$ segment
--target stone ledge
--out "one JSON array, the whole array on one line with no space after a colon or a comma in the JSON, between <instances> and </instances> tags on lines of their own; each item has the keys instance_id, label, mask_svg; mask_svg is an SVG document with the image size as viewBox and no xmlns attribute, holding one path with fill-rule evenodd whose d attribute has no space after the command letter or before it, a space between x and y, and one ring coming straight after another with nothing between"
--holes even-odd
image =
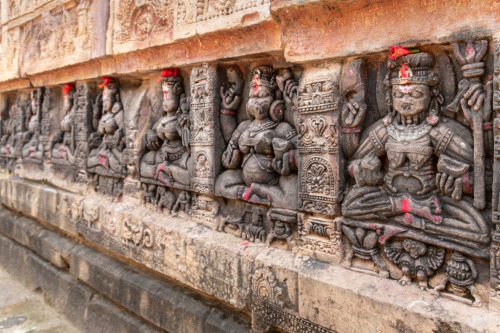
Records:
<instances>
[{"instance_id":1,"label":"stone ledge","mask_svg":"<svg viewBox=\"0 0 500 333\"><path fill-rule=\"evenodd\" d=\"M437 298L426 292L401 286L394 281L366 275L304 257L297 256L287 251L256 245L246 246L234 236L214 231L185 219L174 218L155 213L150 208L127 202L110 204L109 199L96 195L85 197L24 180L10 178L0 181L0 194L2 202L6 206L54 226L77 237L149 268L222 302L229 303L242 311L251 311L254 329L260 331L267 329L271 318L281 318L276 322L280 329L292 332L299 332L310 327L323 332L362 332L369 328L374 331L397 332L417 326L421 332L441 331L445 328L455 331L480 332L497 332L500 327L500 319L496 313L482 308L475 308L444 298ZM123 237L124 220L148 228L154 236L154 243L149 248L141 239L137 244ZM78 270L78 256L74 255L70 262L70 270L84 277L83 270ZM83 207L90 216L97 211L96 219L81 218L78 210L70 207ZM104 276L116 274L109 266L105 265ZM108 293L116 292L111 285ZM212 321L219 315L213 312ZM265 294L260 294L261 287L265 289Z\"/></svg>"},{"instance_id":2,"label":"stone ledge","mask_svg":"<svg viewBox=\"0 0 500 333\"><path fill-rule=\"evenodd\" d=\"M201 301L202 297L190 292L179 286L157 279L86 246L78 243L44 227L35 221L4 209L0 209L0 233L29 248L45 259L60 267L61 258L65 257L69 264L65 266L74 279L84 282L97 292L101 293L137 315L170 332L243 332L249 330L249 320L242 315L233 313L229 310ZM224 316L224 321L216 320Z\"/></svg>"},{"instance_id":3,"label":"stone ledge","mask_svg":"<svg viewBox=\"0 0 500 333\"><path fill-rule=\"evenodd\" d=\"M22 282L32 289L41 291L46 302L61 314L77 328L85 332L158 332L162 331L134 315L119 305L111 301L80 281L72 275L58 269L29 250L19 245L10 239L0 235L0 264L12 274L20 277Z\"/></svg>"}]
</instances>

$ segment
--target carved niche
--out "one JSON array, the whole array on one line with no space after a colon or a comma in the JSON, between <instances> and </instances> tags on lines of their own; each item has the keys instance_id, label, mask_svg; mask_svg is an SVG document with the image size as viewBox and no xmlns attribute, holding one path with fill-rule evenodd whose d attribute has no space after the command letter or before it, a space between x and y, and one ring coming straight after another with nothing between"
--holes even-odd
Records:
<instances>
[{"instance_id":1,"label":"carved niche","mask_svg":"<svg viewBox=\"0 0 500 333\"><path fill-rule=\"evenodd\" d=\"M388 115L374 123L362 133L360 143L353 146L347 168L351 179L342 204L342 230L349 245L346 254L346 266L356 269L372 269L382 276L395 278L404 286L416 280L420 289L434 288L433 293L458 299L466 303L480 305L484 300L485 287L476 288L477 282L485 271L490 254L491 233L489 223L484 214L486 186L491 180L491 173L485 171L492 166L491 127L492 92L490 83L485 81L487 68L483 60L488 50L488 41L482 40L455 44L453 48L457 73L461 78L454 96L446 96L450 103L446 103L440 86L451 84L440 80L439 70L453 70L451 66L436 66L436 58L433 53L392 46L387 64L385 105ZM354 114L365 108L363 100L359 96L347 101L353 107L358 104ZM397 266L388 265L388 260ZM369 268L368 262L375 266Z\"/></svg>"},{"instance_id":2,"label":"carved niche","mask_svg":"<svg viewBox=\"0 0 500 333\"><path fill-rule=\"evenodd\" d=\"M30 106L26 115L26 129L23 135L23 145L21 154L24 162L28 162L40 164L43 162L44 150L44 143L41 138L42 114L42 103L44 95L44 89L42 88L30 91Z\"/></svg>"},{"instance_id":3,"label":"carved niche","mask_svg":"<svg viewBox=\"0 0 500 333\"><path fill-rule=\"evenodd\" d=\"M296 115L297 85L292 69L283 70L280 76L271 66L259 66L251 69L250 84L247 88L248 98L244 108L247 120L239 121L238 112L244 89L242 75L238 67L231 66L226 69L226 84L222 85L220 93L221 99L220 126L222 134L227 145L222 156L222 165L226 170L217 176L215 183L215 194L229 199L239 200L250 203L246 205L233 201L228 201L226 208L227 214L219 227L221 231L225 225L241 230L243 238L253 241L267 239L269 244L274 238L292 241L290 224L296 223L297 195L297 119ZM269 231L273 223L275 231Z\"/></svg>"},{"instance_id":4,"label":"carved niche","mask_svg":"<svg viewBox=\"0 0 500 333\"><path fill-rule=\"evenodd\" d=\"M2 137L0 143L0 155L6 168L9 172L13 172L16 166L18 158L22 156L22 152L25 140L29 134L26 130L28 117L31 116L31 91L20 91L16 93L15 101L10 106L7 114L2 115L3 122L2 127Z\"/></svg>"},{"instance_id":5,"label":"carved niche","mask_svg":"<svg viewBox=\"0 0 500 333\"><path fill-rule=\"evenodd\" d=\"M180 211L189 212L191 205L191 195L188 191L191 187L192 165L191 142L192 136L190 122L190 105L189 98L184 95L183 81L178 69L164 69L161 74L161 104L155 103L155 97L150 104L150 120L151 126L144 138L144 153L140 160L139 172L141 185L143 190L143 201L156 205L158 209L176 214ZM177 196L170 190L175 189Z\"/></svg>"},{"instance_id":6,"label":"carved niche","mask_svg":"<svg viewBox=\"0 0 500 333\"><path fill-rule=\"evenodd\" d=\"M73 84L66 84L63 89L63 103L62 118L58 129L52 139L50 151L51 151L51 161L53 165L60 165L64 168L70 167L74 173L75 171L73 167L76 165L76 128L77 124L76 113L76 109L78 106L78 101L74 100L78 97Z\"/></svg>"},{"instance_id":7,"label":"carved niche","mask_svg":"<svg viewBox=\"0 0 500 333\"><path fill-rule=\"evenodd\" d=\"M121 196L123 189L123 183L126 173L126 166L124 150L126 146L124 119L124 109L122 104L120 95L119 84L115 79L107 77L103 77L104 82L99 87L101 90L97 98L93 107L92 124L92 128L94 132L90 134L88 145L87 171L92 177L94 188L101 193L116 196ZM86 122L83 122L77 130L83 138ZM83 116L85 110L88 105L83 101L81 113ZM85 95L86 90L84 85L79 93ZM83 143L81 149L86 149Z\"/></svg>"}]
</instances>

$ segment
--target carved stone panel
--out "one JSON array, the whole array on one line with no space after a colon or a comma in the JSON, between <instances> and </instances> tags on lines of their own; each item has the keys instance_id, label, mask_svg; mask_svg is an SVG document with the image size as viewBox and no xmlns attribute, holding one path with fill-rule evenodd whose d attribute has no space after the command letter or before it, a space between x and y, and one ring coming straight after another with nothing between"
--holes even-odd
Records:
<instances>
[{"instance_id":1,"label":"carved stone panel","mask_svg":"<svg viewBox=\"0 0 500 333\"><path fill-rule=\"evenodd\" d=\"M175 0L175 22L174 35L176 39L189 37L198 34L203 34L218 30L222 28L229 29L236 27L247 26L259 23L270 19L270 0L257 0L253 1L241 0Z\"/></svg>"},{"instance_id":2,"label":"carved stone panel","mask_svg":"<svg viewBox=\"0 0 500 333\"><path fill-rule=\"evenodd\" d=\"M191 186L193 191L204 194L214 194L214 188L215 178L220 168L221 152L221 146L216 144L216 137L221 139L218 116L219 102L220 98L217 92L216 70L215 66L205 65L193 68L191 75L191 101L190 114L192 166L193 174L191 180Z\"/></svg>"},{"instance_id":3,"label":"carved stone panel","mask_svg":"<svg viewBox=\"0 0 500 333\"><path fill-rule=\"evenodd\" d=\"M321 260L337 263L341 263L343 251L342 243L341 220L339 219L332 220L308 215L300 212L298 222L299 249L306 255L314 255Z\"/></svg>"},{"instance_id":4,"label":"carved stone panel","mask_svg":"<svg viewBox=\"0 0 500 333\"><path fill-rule=\"evenodd\" d=\"M91 32L94 25L92 14L93 0L81 0L78 2L69 2L64 6L56 6L50 11L44 11L32 21L25 22L23 25L23 33L21 37L20 66L23 73L36 73L72 64L78 61L85 61L91 59Z\"/></svg>"},{"instance_id":5,"label":"carved stone panel","mask_svg":"<svg viewBox=\"0 0 500 333\"><path fill-rule=\"evenodd\" d=\"M169 1L155 0L151 1L143 0L113 0L111 6L112 10L113 24L108 27L113 31L113 39L112 41L113 53L122 53L132 51L138 49L169 43L172 39L173 29L174 1Z\"/></svg>"},{"instance_id":6,"label":"carved stone panel","mask_svg":"<svg viewBox=\"0 0 500 333\"><path fill-rule=\"evenodd\" d=\"M332 75L308 78L306 73L306 77L301 83L299 95L299 168L300 172L299 209L303 211L328 215L334 215L339 213L338 197L342 192L342 178L341 173L342 163L339 146L340 138L339 88Z\"/></svg>"},{"instance_id":7,"label":"carved stone panel","mask_svg":"<svg viewBox=\"0 0 500 333\"><path fill-rule=\"evenodd\" d=\"M206 225L214 229L218 226L219 201L207 196L195 194L192 199L191 213L192 219L198 222Z\"/></svg>"}]
</instances>

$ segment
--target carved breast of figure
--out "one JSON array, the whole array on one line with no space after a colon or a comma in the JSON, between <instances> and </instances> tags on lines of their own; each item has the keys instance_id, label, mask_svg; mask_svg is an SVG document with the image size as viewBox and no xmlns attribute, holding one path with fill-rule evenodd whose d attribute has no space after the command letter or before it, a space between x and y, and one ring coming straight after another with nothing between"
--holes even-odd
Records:
<instances>
[{"instance_id":1,"label":"carved breast of figure","mask_svg":"<svg viewBox=\"0 0 500 333\"><path fill-rule=\"evenodd\" d=\"M61 124L60 126L62 131L66 133L67 133L71 132L73 121L72 117L70 114L66 114L68 115L65 115L61 122Z\"/></svg>"},{"instance_id":2,"label":"carved breast of figure","mask_svg":"<svg viewBox=\"0 0 500 333\"><path fill-rule=\"evenodd\" d=\"M109 113L105 113L102 117L100 121L102 123L102 127L103 127L106 134L114 134L117 129L118 129L118 125L115 119L113 114Z\"/></svg>"},{"instance_id":3,"label":"carved breast of figure","mask_svg":"<svg viewBox=\"0 0 500 333\"><path fill-rule=\"evenodd\" d=\"M34 116L32 116L29 122L28 127L28 131L31 133L35 133L39 125L39 122L35 114Z\"/></svg>"},{"instance_id":4,"label":"carved breast of figure","mask_svg":"<svg viewBox=\"0 0 500 333\"><path fill-rule=\"evenodd\" d=\"M242 164L244 181L248 183L275 184L279 177L278 173L273 169L272 164L274 157L272 146L272 141L275 136L274 128L278 125L273 122L265 124L262 128L253 129L251 125L240 137L238 143L240 149L245 156Z\"/></svg>"},{"instance_id":5,"label":"carved breast of figure","mask_svg":"<svg viewBox=\"0 0 500 333\"><path fill-rule=\"evenodd\" d=\"M385 147L388 159L388 171L385 177L386 186L394 193L407 193L419 196L425 195L435 189L435 172L433 164L433 158L434 149L427 128L416 133L412 128L408 128L403 131L400 131L394 128L388 128L388 138Z\"/></svg>"},{"instance_id":6,"label":"carved breast of figure","mask_svg":"<svg viewBox=\"0 0 500 333\"><path fill-rule=\"evenodd\" d=\"M178 120L176 116L165 116L163 117L162 117L158 124L156 129L158 135L161 139L171 141L180 139L180 137L177 129L179 125Z\"/></svg>"}]
</instances>

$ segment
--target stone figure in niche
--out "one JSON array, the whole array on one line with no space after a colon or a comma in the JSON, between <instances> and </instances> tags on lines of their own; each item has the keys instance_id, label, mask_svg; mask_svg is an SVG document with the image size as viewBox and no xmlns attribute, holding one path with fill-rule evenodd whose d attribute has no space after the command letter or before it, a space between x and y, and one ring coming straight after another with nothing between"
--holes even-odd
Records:
<instances>
[{"instance_id":1,"label":"stone figure in niche","mask_svg":"<svg viewBox=\"0 0 500 333\"><path fill-rule=\"evenodd\" d=\"M222 196L275 207L296 208L297 202L297 132L293 122L293 115L287 117L283 91L296 84L288 71L282 76L277 76L272 66L260 66L252 70L252 78L248 101L246 107L248 120L241 122L233 132L222 158L222 164L228 170L219 175L216 181L216 194ZM222 133L227 133L226 126L231 126L230 122L221 121Z\"/></svg>"},{"instance_id":2,"label":"stone figure in niche","mask_svg":"<svg viewBox=\"0 0 500 333\"><path fill-rule=\"evenodd\" d=\"M3 114L2 115L2 123L3 129L2 127L1 148L1 154L5 155L9 155L13 154L13 145L14 135L13 135L15 128L15 116L17 109L16 103L10 107L8 112L8 116Z\"/></svg>"},{"instance_id":3,"label":"stone figure in niche","mask_svg":"<svg viewBox=\"0 0 500 333\"><path fill-rule=\"evenodd\" d=\"M17 156L20 152L20 147L22 147L22 136L24 132L25 127L24 116L24 107L29 108L29 106L26 107L21 99L21 94L19 93L16 99L16 103L12 105L9 111L9 116L7 121L5 135L3 135L1 145L2 143L2 148L1 153L5 155L13 158Z\"/></svg>"},{"instance_id":4,"label":"stone figure in niche","mask_svg":"<svg viewBox=\"0 0 500 333\"><path fill-rule=\"evenodd\" d=\"M111 78L107 77L103 77L104 82L98 87L102 89L99 95L94 106L92 124L95 132L91 134L89 141L90 150L87 162L88 172L94 175L94 181L97 189L104 184L99 184L103 177L114 178L115 183L124 178L125 174L125 165L124 150L126 145L125 141L124 118L124 111L120 98L119 87L118 83ZM109 191L116 193L114 189L108 188ZM105 187L111 186L115 185L105 185Z\"/></svg>"},{"instance_id":5,"label":"stone figure in niche","mask_svg":"<svg viewBox=\"0 0 500 333\"><path fill-rule=\"evenodd\" d=\"M162 91L162 116L145 135L147 151L142 158L140 164L140 174L145 192L154 193L158 185L188 189L190 183L191 167L189 117L189 102L184 93L182 78L179 75L178 69L167 69L162 71L161 87Z\"/></svg>"},{"instance_id":6,"label":"stone figure in niche","mask_svg":"<svg viewBox=\"0 0 500 333\"><path fill-rule=\"evenodd\" d=\"M30 96L30 113L27 117L27 131L23 133L23 141L25 143L22 149L22 155L23 159L33 160L38 162L42 162L44 149L43 148L43 144L40 139L41 113L40 106L40 102L41 96L38 96L38 90L32 90Z\"/></svg>"},{"instance_id":7,"label":"stone figure in niche","mask_svg":"<svg viewBox=\"0 0 500 333\"><path fill-rule=\"evenodd\" d=\"M63 88L63 113L64 115L59 129L54 136L51 143L51 161L56 164L64 164L75 165L75 151L76 147L75 134L75 111L78 106L74 99L76 94L74 84L66 84Z\"/></svg>"},{"instance_id":8,"label":"stone figure in niche","mask_svg":"<svg viewBox=\"0 0 500 333\"><path fill-rule=\"evenodd\" d=\"M364 131L360 145L348 163L348 172L356 184L346 191L342 209L344 218L342 230L351 243L353 252L347 256L350 261L354 255L364 259L371 259L380 268L379 275L389 276L387 268L379 253L378 243L383 244L392 237L405 240L397 246L392 242L389 258L402 267L404 284L416 276L422 288L427 287L427 277L442 264L444 256L440 247L482 258L487 258L490 235L489 227L483 216L473 204L470 196L479 181L473 175L474 158L473 139L471 131L458 122L443 116L440 112L444 99L441 93L438 73L434 69L434 57L429 53L423 52L413 53L403 48L395 48L388 62L388 73L386 78L388 115ZM459 99L463 106L481 108L485 98L483 89L476 85L470 85ZM430 256L434 258L431 265L418 269L421 258ZM393 250L399 246L400 252L397 256Z\"/></svg>"}]
</instances>

